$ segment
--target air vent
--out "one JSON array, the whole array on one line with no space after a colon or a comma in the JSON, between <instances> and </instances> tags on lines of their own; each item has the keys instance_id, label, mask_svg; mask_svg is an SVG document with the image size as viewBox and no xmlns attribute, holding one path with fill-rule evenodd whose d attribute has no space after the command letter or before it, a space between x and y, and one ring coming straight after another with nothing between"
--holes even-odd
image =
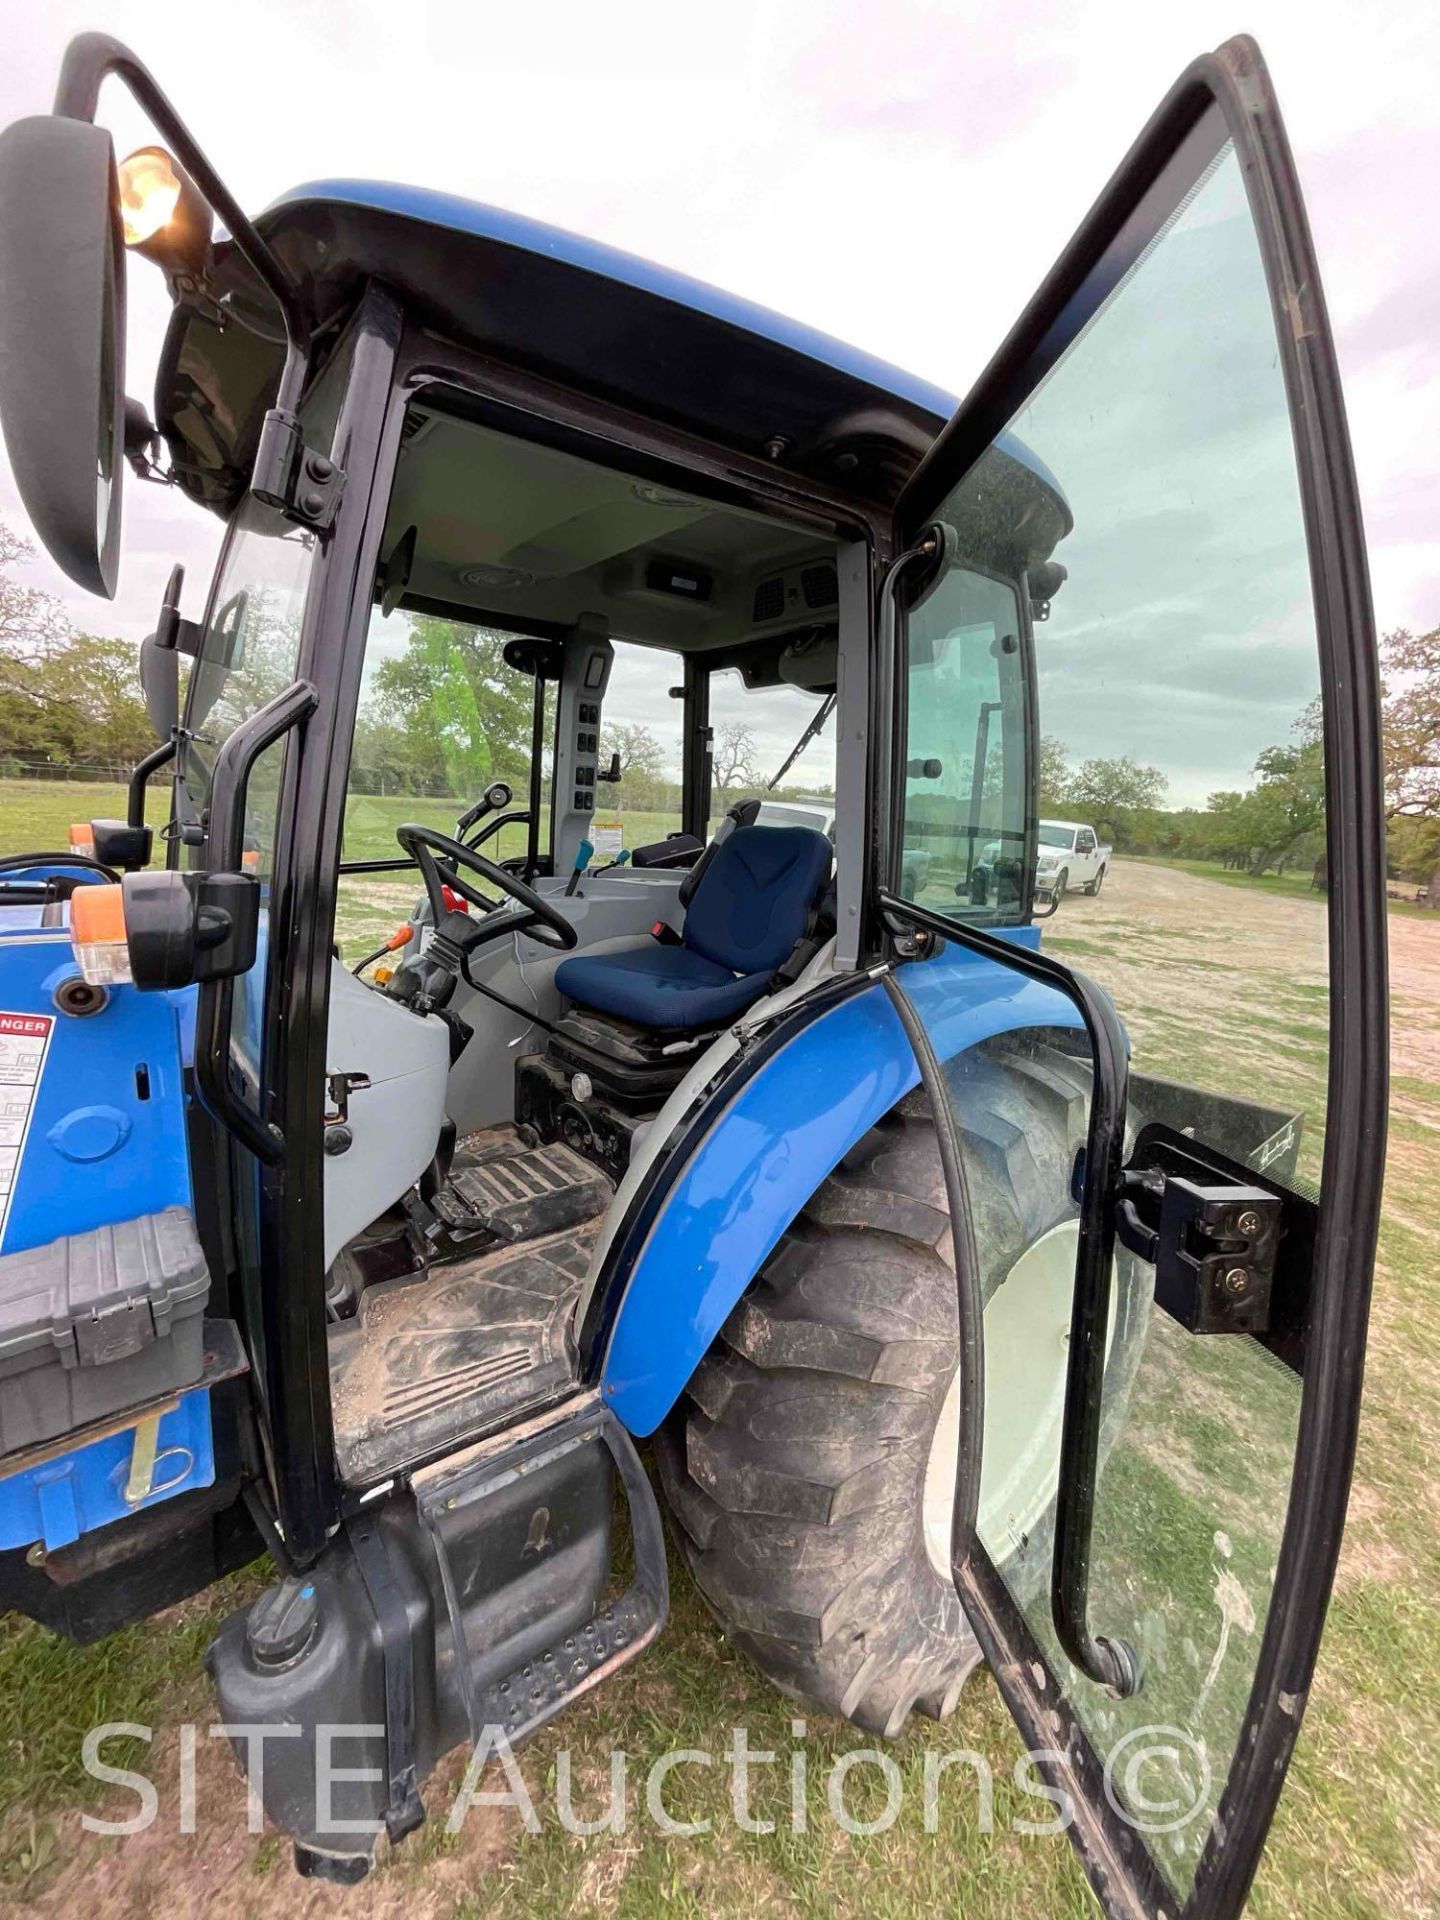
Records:
<instances>
[{"instance_id":1,"label":"air vent","mask_svg":"<svg viewBox=\"0 0 1440 1920\"><path fill-rule=\"evenodd\" d=\"M777 577L761 583L755 590L752 618L757 623L769 621L779 617L784 613L786 601L784 577Z\"/></svg>"},{"instance_id":2,"label":"air vent","mask_svg":"<svg viewBox=\"0 0 1440 1920\"><path fill-rule=\"evenodd\" d=\"M412 445L431 431L435 426L437 417L433 414L417 408L412 408L407 411L402 427L402 442L407 447Z\"/></svg>"},{"instance_id":3,"label":"air vent","mask_svg":"<svg viewBox=\"0 0 1440 1920\"><path fill-rule=\"evenodd\" d=\"M838 596L838 586L836 570L832 564L822 564L803 569L801 575L801 587L806 607L812 610L835 606Z\"/></svg>"}]
</instances>

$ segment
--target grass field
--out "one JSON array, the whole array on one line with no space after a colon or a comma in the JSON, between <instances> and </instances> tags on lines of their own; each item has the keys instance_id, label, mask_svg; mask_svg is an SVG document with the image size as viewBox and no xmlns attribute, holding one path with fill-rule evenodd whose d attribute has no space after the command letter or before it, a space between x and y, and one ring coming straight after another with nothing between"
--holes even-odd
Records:
<instances>
[{"instance_id":1,"label":"grass field","mask_svg":"<svg viewBox=\"0 0 1440 1920\"><path fill-rule=\"evenodd\" d=\"M1095 1910L1064 1839L1014 1830L1048 1811L1009 1780L1021 1749L989 1678L976 1676L945 1726L917 1718L890 1750L904 1787L901 1817L888 1831L850 1837L827 1817L825 1780L833 1761L873 1741L817 1713L795 1734L800 1707L774 1693L727 1643L673 1559L674 1613L661 1644L519 1753L542 1824L530 1835L511 1807L477 1808L456 1837L436 1818L350 1894L294 1879L277 1835L247 1833L244 1787L224 1745L204 1738L214 1711L198 1658L218 1618L264 1584L264 1568L96 1647L78 1650L14 1615L0 1624L0 1903L43 1912L100 1916L150 1913L512 1915L688 1915L964 1913L973 1920L1070 1920ZM1390 1154L1361 1448L1341 1571L1312 1702L1251 1911L1262 1920L1413 1920L1436 1913L1440 1871L1440 1297L1440 924L1409 915L1392 917L1393 1089ZM1099 899L1067 898L1044 939L1114 991L1134 1038L1138 1066L1307 1109L1307 1169L1319 1167L1325 1058L1322 900L1307 889L1248 884L1240 876L1120 862ZM1294 1401L1284 1384L1236 1370L1222 1344L1177 1342L1151 1354L1126 1442L1109 1477L1096 1591L1166 1613L1204 1665L1215 1485L1228 1488L1232 1567L1252 1597L1262 1595L1283 1497L1283 1452ZM655 1837L638 1805L649 1763L671 1747L720 1751L737 1724L780 1762L756 1771L752 1812L777 1824L770 1835L738 1830L722 1766L678 1768L665 1797L675 1817L714 1825L690 1839ZM82 1811L123 1818L135 1796L94 1782L80 1763L84 1731L105 1720L131 1720L157 1729L147 1768L161 1789L161 1815L148 1832L127 1841L82 1832ZM77 809L80 789L0 783L0 850L34 843L71 818L117 810L113 791ZM609 1755L621 1747L631 1756L628 1830L574 1837L553 1816L566 1751L579 1811L596 1818L607 1802ZM934 1833L921 1818L926 1763L963 1747L988 1757L997 1778L992 1831L958 1768ZM1232 1657L1213 1694L1206 1731L1225 1741L1250 1645L1243 1617L1236 1616ZM385 800L352 820L351 857L383 857L396 820L419 806ZM177 1830L179 1723L202 1723L195 1768L198 1832ZM789 1761L804 1747L806 1831L793 1831ZM852 1776L851 1813L879 1812L874 1768ZM425 1789L443 1811L462 1768L452 1757Z\"/></svg>"},{"instance_id":2,"label":"grass field","mask_svg":"<svg viewBox=\"0 0 1440 1920\"><path fill-rule=\"evenodd\" d=\"M122 787L106 784L37 780L0 780L0 854L32 850L65 851L71 822L124 817L127 795ZM343 958L350 964L379 944L409 912L419 888L412 874L354 876L340 882L336 932ZM353 795L347 803L344 857L347 861L399 858L395 827L414 822L453 833L459 804L451 799ZM608 813L602 803L596 818L621 822L627 849L660 839L680 824L674 815L628 809ZM168 817L168 789L162 776L151 783L146 814L157 830L155 864L163 864L164 851L157 834ZM489 858L506 858L525 851L528 828L511 824L484 849ZM540 846L548 844L549 818L545 808L540 821Z\"/></svg>"}]
</instances>

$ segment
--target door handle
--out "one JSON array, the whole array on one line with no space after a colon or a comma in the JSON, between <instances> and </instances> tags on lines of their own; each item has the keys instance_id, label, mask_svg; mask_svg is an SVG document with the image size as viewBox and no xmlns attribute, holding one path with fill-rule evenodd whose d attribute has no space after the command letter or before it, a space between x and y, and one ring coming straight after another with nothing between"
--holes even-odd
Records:
<instances>
[{"instance_id":1,"label":"door handle","mask_svg":"<svg viewBox=\"0 0 1440 1920\"><path fill-rule=\"evenodd\" d=\"M882 890L877 901L886 917L902 918L1063 992L1079 1012L1091 1042L1094 1070L1083 1186L1056 1505L1051 1597L1054 1628L1067 1658L1089 1678L1121 1698L1137 1692L1142 1681L1139 1656L1125 1641L1092 1631L1089 1620L1089 1579L1116 1229L1113 1199L1120 1180L1128 1095L1128 1046L1111 1001L1092 981L1055 958L942 916Z\"/></svg>"},{"instance_id":2,"label":"door handle","mask_svg":"<svg viewBox=\"0 0 1440 1920\"><path fill-rule=\"evenodd\" d=\"M318 694L308 681L296 680L230 733L217 755L211 781L208 841L217 870L239 873L243 867L245 805L249 779L259 756L315 710ZM200 1100L215 1120L267 1165L282 1159L286 1143L281 1129L252 1110L236 1091L231 1070L230 1050L235 980L228 978L202 984L196 1001L195 1074Z\"/></svg>"}]
</instances>

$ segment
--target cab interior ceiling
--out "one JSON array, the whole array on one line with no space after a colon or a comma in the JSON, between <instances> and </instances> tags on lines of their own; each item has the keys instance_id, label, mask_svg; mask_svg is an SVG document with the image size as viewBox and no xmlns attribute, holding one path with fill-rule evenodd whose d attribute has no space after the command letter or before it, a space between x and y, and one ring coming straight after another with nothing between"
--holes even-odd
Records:
<instances>
[{"instance_id":1,"label":"cab interior ceiling","mask_svg":"<svg viewBox=\"0 0 1440 1920\"><path fill-rule=\"evenodd\" d=\"M944 422L926 408L784 344L635 287L514 247L377 210L301 201L270 209L256 224L299 284L317 320L311 374L318 373L372 283L399 299L411 325L509 368L609 402L649 420L762 461L773 441L784 443L783 467L866 505L889 506ZM175 309L156 376L155 414L182 489L211 509L229 513L241 496L283 357L278 315L263 288L229 244L216 248L211 304Z\"/></svg>"},{"instance_id":2,"label":"cab interior ceiling","mask_svg":"<svg viewBox=\"0 0 1440 1920\"><path fill-rule=\"evenodd\" d=\"M436 406L412 405L407 416L381 549L379 594L389 585L392 604L520 631L565 632L586 616L604 621L611 637L740 664L748 682L791 676L778 658L786 647L833 630L839 613L835 541L744 508L718 504L670 483L661 485L538 442L515 437Z\"/></svg>"}]
</instances>

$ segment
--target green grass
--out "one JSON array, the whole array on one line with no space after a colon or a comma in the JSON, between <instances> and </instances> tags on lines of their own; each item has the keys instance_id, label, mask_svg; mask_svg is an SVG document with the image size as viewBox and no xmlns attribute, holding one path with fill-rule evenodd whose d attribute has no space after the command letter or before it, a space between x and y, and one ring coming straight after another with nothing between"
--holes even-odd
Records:
<instances>
[{"instance_id":1,"label":"green grass","mask_svg":"<svg viewBox=\"0 0 1440 1920\"><path fill-rule=\"evenodd\" d=\"M479 1810L456 1839L442 1823L461 1763L445 1761L425 1790L439 1816L391 1856L369 1889L347 1897L358 1914L413 1905L442 1916L666 1915L896 1915L962 1911L976 1920L1078 1920L1096 1909L1065 1841L1013 1833L1013 1817L1044 1812L1009 1780L1020 1748L992 1681L979 1675L944 1728L918 1718L889 1752L902 1772L905 1811L889 1833L847 1838L827 1816L824 1777L839 1755L881 1742L779 1697L723 1637L675 1561L672 1619L659 1646L521 1750L520 1763L545 1824L529 1836L511 1813ZM1397 1097L1354 1508L1311 1707L1250 1910L1260 1920L1380 1920L1432 1911L1440 1828L1440 1511L1433 1466L1440 1452L1440 1229L1433 1198L1440 1179L1440 1087L1407 1046L1407 1030L1434 1026L1436 998L1417 983L1397 1009ZM108 1719L165 1727L215 1714L199 1656L220 1617L259 1588L259 1568L167 1615L82 1649L15 1615L0 1624L0 1903L83 1908L94 1875L103 1875L105 1910L143 1912L226 1897L242 1913L294 1912L306 1895L275 1835L245 1833L243 1791L223 1754L202 1775L200 1833L188 1839L173 1831L174 1752L157 1739L155 1768L171 1828L143 1847L83 1835L79 1810L131 1811L134 1796L100 1787L80 1765L84 1730ZM1281 1519L1293 1383L1238 1367L1230 1343L1161 1339L1142 1375L1131 1424L1106 1479L1093 1582L1098 1604L1169 1624L1148 1706L1182 1712L1186 1687L1214 1650L1215 1486L1224 1488L1235 1573L1252 1597L1263 1596ZM1277 976L1202 1022L1165 1003L1166 969L1201 963L1160 927L1155 989L1129 995L1145 1067L1237 1089L1233 1028L1241 1019L1275 1096L1309 1106L1323 1055L1324 987ZM654 1840L637 1805L650 1762L676 1745L720 1751L736 1723L782 1763L756 1772L753 1811L776 1822L775 1834L741 1834L728 1807L726 1769L679 1769L666 1799L674 1816L714 1825L695 1840ZM122 811L119 788L0 781L0 851L64 843L69 820ZM557 1754L571 1750L580 1812L601 1811L611 1750L630 1753L631 1831L574 1838L554 1818ZM919 1813L926 1760L966 1746L988 1756L997 1774L994 1832L983 1831L962 1769L946 1776L940 1832L925 1833ZM405 817L452 825L452 803L385 799L352 802L346 853L385 858ZM1206 1732L1220 1758L1233 1740L1252 1643L1243 1640L1207 1704ZM788 1768L796 1716L807 1719L806 1832L792 1831ZM369 917L393 925L397 903L355 881L345 903L347 951ZM1125 935L1047 933L1047 944L1102 965L1126 955ZM1184 862L1201 877L1322 904L1303 879L1266 883ZM852 1810L875 1806L874 1769L852 1776ZM668 822L627 814L627 843L659 836ZM142 1750L115 1742L105 1758L142 1765ZM389 876L401 912L413 879Z\"/></svg>"},{"instance_id":2,"label":"green grass","mask_svg":"<svg viewBox=\"0 0 1440 1920\"><path fill-rule=\"evenodd\" d=\"M0 854L29 851L65 851L71 822L124 817L126 790L118 785L66 781L0 780ZM419 890L414 874L398 873L341 878L336 931L343 959L351 964L381 943L406 916ZM402 824L417 823L453 833L460 804L455 799L353 795L347 800L343 858L352 861L402 857L394 832ZM679 825L675 815L606 806L603 794L596 821L619 823L629 850L662 838ZM168 789L162 776L150 784L146 814L157 830L153 864L164 864L164 847L158 836L168 817ZM526 851L528 828L512 824L483 850L489 858L508 858ZM540 819L540 848L548 847L549 808Z\"/></svg>"},{"instance_id":3,"label":"green grass","mask_svg":"<svg viewBox=\"0 0 1440 1920\"><path fill-rule=\"evenodd\" d=\"M126 788L114 784L67 781L0 779L0 855L34 851L64 851L69 847L69 825L94 819L125 818L127 799ZM147 794L147 817L158 833L169 818L169 790L163 774L151 781Z\"/></svg>"}]
</instances>

